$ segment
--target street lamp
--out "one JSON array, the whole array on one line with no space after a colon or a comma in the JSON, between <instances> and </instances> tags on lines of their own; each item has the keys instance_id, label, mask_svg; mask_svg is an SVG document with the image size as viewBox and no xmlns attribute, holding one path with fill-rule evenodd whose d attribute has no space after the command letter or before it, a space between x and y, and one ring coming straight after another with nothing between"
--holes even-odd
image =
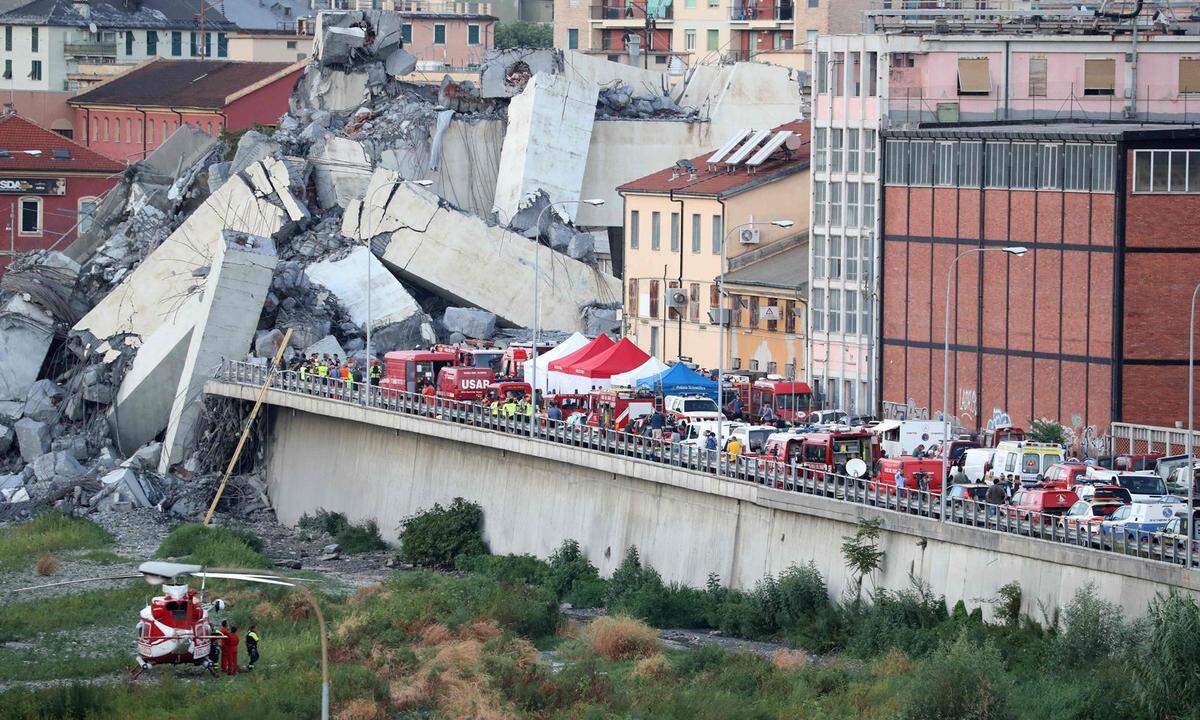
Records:
<instances>
[{"instance_id":1,"label":"street lamp","mask_svg":"<svg viewBox=\"0 0 1200 720\"><path fill-rule=\"evenodd\" d=\"M949 380L950 319L951 285L954 270L959 260L970 254L989 252L1003 252L1013 256L1023 256L1028 250L1023 246L1005 246L988 248L972 248L959 253L952 261L947 270L944 333L944 357L942 410L943 420L942 461L942 479L940 497L940 521L946 522L946 499L949 476L949 446L951 425L950 420L951 416L948 402Z\"/></svg>"},{"instance_id":2,"label":"street lamp","mask_svg":"<svg viewBox=\"0 0 1200 720\"><path fill-rule=\"evenodd\" d=\"M367 250L366 261L366 278L367 284L366 289L367 305L366 342L365 350L366 354L366 364L367 386L369 391L370 384L369 377L370 369L373 358L371 351L372 302L371 281L371 261L373 254L371 246L371 238L366 238L365 245ZM433 185L432 180L423 179L419 180L407 181L414 185L425 187ZM394 184L378 186L363 202L374 198L375 193L384 188L393 188Z\"/></svg>"},{"instance_id":3,"label":"street lamp","mask_svg":"<svg viewBox=\"0 0 1200 720\"><path fill-rule=\"evenodd\" d=\"M530 400L532 404L532 411L530 415L530 431L531 439L536 436L537 407L537 374L538 340L540 329L539 296L540 262L540 228L543 217L552 207L574 204L584 204L594 206L600 206L605 204L605 200L601 198L592 198L577 200L568 200L549 203L538 215L534 227L537 234L534 238L533 315L531 359L532 373L531 377Z\"/></svg>"},{"instance_id":4,"label":"street lamp","mask_svg":"<svg viewBox=\"0 0 1200 720\"><path fill-rule=\"evenodd\" d=\"M717 316L719 328L719 336L717 392L718 416L717 440L720 448L723 439L724 403L723 382L725 328L724 306L725 302L724 279L727 255L726 250L728 238L736 231L742 228L768 224L783 228L789 228L795 225L794 221L781 219L767 222L759 222L751 221L737 225L729 229L722 240L718 281L718 295L719 305L717 309Z\"/></svg>"},{"instance_id":5,"label":"street lamp","mask_svg":"<svg viewBox=\"0 0 1200 720\"><path fill-rule=\"evenodd\" d=\"M1194 288L1191 300L1190 321L1189 325L1188 394L1187 476L1188 488L1186 558L1185 567L1190 569L1193 549L1194 526L1193 505L1195 501L1194 482L1194 450L1193 443L1194 421L1194 358L1195 316L1197 295L1200 294L1200 283Z\"/></svg>"}]
</instances>

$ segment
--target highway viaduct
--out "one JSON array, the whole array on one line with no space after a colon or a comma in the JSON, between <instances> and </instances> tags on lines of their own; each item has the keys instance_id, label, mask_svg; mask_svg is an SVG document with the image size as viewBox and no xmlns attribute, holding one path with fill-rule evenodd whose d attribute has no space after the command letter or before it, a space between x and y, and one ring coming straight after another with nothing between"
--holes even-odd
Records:
<instances>
[{"instance_id":1,"label":"highway viaduct","mask_svg":"<svg viewBox=\"0 0 1200 720\"><path fill-rule=\"evenodd\" d=\"M878 518L882 524L880 547L886 552L882 569L866 581L866 588L904 589L918 579L952 605L959 600L988 614L999 587L1015 580L1023 590L1023 610L1036 618L1068 603L1077 590L1091 583L1099 595L1124 607L1132 616L1143 614L1150 600L1172 588L1200 595L1200 572L1177 565L967 525L748 482L658 462L365 404L361 401L332 399L274 386L263 394L269 429L266 451L266 472L270 496L280 522L290 525L317 509L343 512L354 522L375 520L388 541L395 543L402 518L459 496L483 506L486 538L493 553L526 553L545 558L566 538L576 539L603 575L611 574L630 545L667 580L702 587L712 572L726 584L743 590L793 564L815 563L836 598L853 586L840 549L845 536L853 535L860 518ZM205 393L247 401L258 398L263 377L237 378L228 373L206 383Z\"/></svg>"}]
</instances>

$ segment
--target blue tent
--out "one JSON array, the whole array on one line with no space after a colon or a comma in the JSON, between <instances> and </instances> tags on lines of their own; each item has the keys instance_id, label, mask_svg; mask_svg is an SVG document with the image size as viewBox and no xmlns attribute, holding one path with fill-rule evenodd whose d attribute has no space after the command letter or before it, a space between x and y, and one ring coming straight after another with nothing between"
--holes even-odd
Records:
<instances>
[{"instance_id":1,"label":"blue tent","mask_svg":"<svg viewBox=\"0 0 1200 720\"><path fill-rule=\"evenodd\" d=\"M665 395L701 395L717 400L717 383L710 379L694 371L682 363L677 363L664 373L643 378L637 381L638 387L649 388L656 391L660 391Z\"/></svg>"}]
</instances>

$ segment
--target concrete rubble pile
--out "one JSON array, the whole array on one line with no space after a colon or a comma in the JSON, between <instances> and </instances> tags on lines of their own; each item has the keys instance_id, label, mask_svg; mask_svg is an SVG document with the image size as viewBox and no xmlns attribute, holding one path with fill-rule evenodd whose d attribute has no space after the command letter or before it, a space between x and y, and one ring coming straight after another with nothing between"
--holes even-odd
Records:
<instances>
[{"instance_id":1,"label":"concrete rubble pile","mask_svg":"<svg viewBox=\"0 0 1200 720\"><path fill-rule=\"evenodd\" d=\"M694 68L680 78L569 51L519 49L490 51L477 82L444 80L436 85L409 83L417 61L403 46L401 15L382 11L321 12L315 31L314 59L305 70L276 129L247 131L231 146L185 125L125 174L99 204L92 226L66 249L18 257L0 282L0 502L0 517L49 504L74 513L149 506L190 518L202 511L211 480L197 464L199 408L203 385L226 359L265 363L293 332L283 358L318 352L365 360L369 332L371 355L468 339L491 339L499 345L528 337L535 322L549 335L616 333L620 328L621 281L599 268L611 229L623 225L617 185L718 145L752 116L767 128L799 116L799 84L792 70L754 63ZM535 285L540 295L536 319L531 295Z\"/></svg>"}]
</instances>

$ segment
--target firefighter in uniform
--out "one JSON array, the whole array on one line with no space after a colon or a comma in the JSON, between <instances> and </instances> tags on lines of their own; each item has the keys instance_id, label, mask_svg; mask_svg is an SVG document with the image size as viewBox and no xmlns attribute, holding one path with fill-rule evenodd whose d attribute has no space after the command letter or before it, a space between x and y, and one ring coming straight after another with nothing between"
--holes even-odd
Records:
<instances>
[{"instance_id":1,"label":"firefighter in uniform","mask_svg":"<svg viewBox=\"0 0 1200 720\"><path fill-rule=\"evenodd\" d=\"M369 371L369 382L371 386L377 386L382 378L382 368L379 363L378 360L372 359Z\"/></svg>"}]
</instances>

